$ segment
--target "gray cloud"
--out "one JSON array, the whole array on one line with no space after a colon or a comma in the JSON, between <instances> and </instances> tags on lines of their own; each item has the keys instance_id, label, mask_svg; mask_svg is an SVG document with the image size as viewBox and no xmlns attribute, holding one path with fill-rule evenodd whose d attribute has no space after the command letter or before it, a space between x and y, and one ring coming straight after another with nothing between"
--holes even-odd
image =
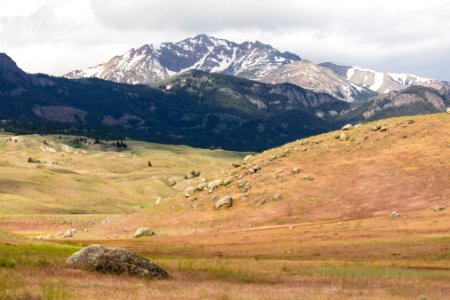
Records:
<instances>
[{"instance_id":1,"label":"gray cloud","mask_svg":"<svg viewBox=\"0 0 450 300\"><path fill-rule=\"evenodd\" d=\"M165 41L176 41L200 33L205 33L241 42L245 40L259 40L270 44L279 49L294 52L315 62L332 61L372 68L383 71L408 72L450 81L448 54L450 50L450 8L444 0L413 1L393 0L340 0L301 1L295 0L259 1L251 0L148 0L73 0L59 1L55 0L27 1L0 0L11 8L0 12L0 51L7 51L25 70L46 72L56 74L102 62L133 47L137 47L145 43L157 43ZM22 13L23 2L29 2L27 13ZM41 56L37 61L35 55Z\"/></svg>"}]
</instances>

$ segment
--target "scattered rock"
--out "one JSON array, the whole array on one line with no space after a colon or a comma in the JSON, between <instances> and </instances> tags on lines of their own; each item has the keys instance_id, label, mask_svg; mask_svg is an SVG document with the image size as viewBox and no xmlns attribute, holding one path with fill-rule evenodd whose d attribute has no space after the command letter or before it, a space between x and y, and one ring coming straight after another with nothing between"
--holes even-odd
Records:
<instances>
[{"instance_id":1,"label":"scattered rock","mask_svg":"<svg viewBox=\"0 0 450 300\"><path fill-rule=\"evenodd\" d=\"M144 227L137 229L133 236L134 238L138 238L147 236L151 236L155 235L155 232L148 228Z\"/></svg>"},{"instance_id":2,"label":"scattered rock","mask_svg":"<svg viewBox=\"0 0 450 300\"><path fill-rule=\"evenodd\" d=\"M232 166L236 168L240 167L241 165L241 163L232 163Z\"/></svg>"},{"instance_id":3,"label":"scattered rock","mask_svg":"<svg viewBox=\"0 0 450 300\"><path fill-rule=\"evenodd\" d=\"M215 203L215 207L216 209L227 208L231 207L233 203L231 196L225 196L221 198Z\"/></svg>"},{"instance_id":4,"label":"scattered rock","mask_svg":"<svg viewBox=\"0 0 450 300\"><path fill-rule=\"evenodd\" d=\"M353 125L351 124L346 124L346 125L342 127L342 130L346 131L344 130L349 130L353 129Z\"/></svg>"},{"instance_id":5,"label":"scattered rock","mask_svg":"<svg viewBox=\"0 0 450 300\"><path fill-rule=\"evenodd\" d=\"M264 199L261 200L256 203L256 206L260 206L264 204L265 204L266 200Z\"/></svg>"},{"instance_id":6,"label":"scattered rock","mask_svg":"<svg viewBox=\"0 0 450 300\"><path fill-rule=\"evenodd\" d=\"M208 185L207 183L203 182L199 184L198 184L196 188L197 190L201 191L205 189Z\"/></svg>"},{"instance_id":7,"label":"scattered rock","mask_svg":"<svg viewBox=\"0 0 450 300\"><path fill-rule=\"evenodd\" d=\"M246 157L245 155L244 162L247 162L253 159L254 156L252 155L247 155Z\"/></svg>"},{"instance_id":8,"label":"scattered rock","mask_svg":"<svg viewBox=\"0 0 450 300\"><path fill-rule=\"evenodd\" d=\"M387 127L383 126L380 128L380 131L385 132L383 131L387 131Z\"/></svg>"},{"instance_id":9,"label":"scattered rock","mask_svg":"<svg viewBox=\"0 0 450 300\"><path fill-rule=\"evenodd\" d=\"M371 127L372 132L373 131L377 131L381 129L381 125L375 125Z\"/></svg>"},{"instance_id":10,"label":"scattered rock","mask_svg":"<svg viewBox=\"0 0 450 300\"><path fill-rule=\"evenodd\" d=\"M282 198L282 194L280 193L276 193L276 194L272 196L272 200L277 201L281 200Z\"/></svg>"},{"instance_id":11,"label":"scattered rock","mask_svg":"<svg viewBox=\"0 0 450 300\"><path fill-rule=\"evenodd\" d=\"M196 187L188 187L185 191L185 197L191 197L195 192L196 191Z\"/></svg>"},{"instance_id":12,"label":"scattered rock","mask_svg":"<svg viewBox=\"0 0 450 300\"><path fill-rule=\"evenodd\" d=\"M259 171L260 169L261 171L261 167L260 165L257 165L253 166L247 169L248 174L253 174Z\"/></svg>"},{"instance_id":13,"label":"scattered rock","mask_svg":"<svg viewBox=\"0 0 450 300\"><path fill-rule=\"evenodd\" d=\"M270 156L269 156L268 160L271 161L272 161L277 159L277 155L272 155Z\"/></svg>"},{"instance_id":14,"label":"scattered rock","mask_svg":"<svg viewBox=\"0 0 450 300\"><path fill-rule=\"evenodd\" d=\"M223 180L223 185L227 186L234 180L234 176L230 176L226 178Z\"/></svg>"},{"instance_id":15,"label":"scattered rock","mask_svg":"<svg viewBox=\"0 0 450 300\"><path fill-rule=\"evenodd\" d=\"M305 145L309 144L309 141L305 140L300 142L301 145Z\"/></svg>"},{"instance_id":16,"label":"scattered rock","mask_svg":"<svg viewBox=\"0 0 450 300\"><path fill-rule=\"evenodd\" d=\"M450 108L448 108L447 107L446 112L450 114Z\"/></svg>"},{"instance_id":17,"label":"scattered rock","mask_svg":"<svg viewBox=\"0 0 450 300\"><path fill-rule=\"evenodd\" d=\"M106 247L98 245L91 245L80 250L72 255L67 259L67 263L70 267L95 271L103 273L120 274L126 274L134 276L140 276L150 278L167 278L169 277L168 273L159 266L150 261L131 252L123 249L118 248Z\"/></svg>"},{"instance_id":18,"label":"scattered rock","mask_svg":"<svg viewBox=\"0 0 450 300\"><path fill-rule=\"evenodd\" d=\"M245 193L246 192L251 188L251 185L249 181L241 179L237 181L237 186L240 191Z\"/></svg>"},{"instance_id":19,"label":"scattered rock","mask_svg":"<svg viewBox=\"0 0 450 300\"><path fill-rule=\"evenodd\" d=\"M391 217L398 217L402 215L400 213L396 211L392 211L390 214Z\"/></svg>"},{"instance_id":20,"label":"scattered rock","mask_svg":"<svg viewBox=\"0 0 450 300\"><path fill-rule=\"evenodd\" d=\"M312 181L315 179L311 176L305 176L303 179L306 181Z\"/></svg>"},{"instance_id":21,"label":"scattered rock","mask_svg":"<svg viewBox=\"0 0 450 300\"><path fill-rule=\"evenodd\" d=\"M73 237L73 233L72 230L67 230L63 235L64 238L68 238Z\"/></svg>"},{"instance_id":22,"label":"scattered rock","mask_svg":"<svg viewBox=\"0 0 450 300\"><path fill-rule=\"evenodd\" d=\"M214 202L218 200L219 198L219 196L218 195L214 195L211 197L211 201Z\"/></svg>"},{"instance_id":23,"label":"scattered rock","mask_svg":"<svg viewBox=\"0 0 450 300\"><path fill-rule=\"evenodd\" d=\"M162 203L162 198L161 197L157 197L157 198L155 202L156 205L158 205Z\"/></svg>"},{"instance_id":24,"label":"scattered rock","mask_svg":"<svg viewBox=\"0 0 450 300\"><path fill-rule=\"evenodd\" d=\"M349 139L349 136L345 133L341 132L343 133L340 133L339 139L342 141L345 141Z\"/></svg>"},{"instance_id":25,"label":"scattered rock","mask_svg":"<svg viewBox=\"0 0 450 300\"><path fill-rule=\"evenodd\" d=\"M55 235L58 236L63 236L64 234L64 232L59 232Z\"/></svg>"},{"instance_id":26,"label":"scattered rock","mask_svg":"<svg viewBox=\"0 0 450 300\"><path fill-rule=\"evenodd\" d=\"M300 169L296 167L295 166L292 170L293 175L294 174L296 174L300 173Z\"/></svg>"},{"instance_id":27,"label":"scattered rock","mask_svg":"<svg viewBox=\"0 0 450 300\"><path fill-rule=\"evenodd\" d=\"M441 211L445 209L445 208L444 206L440 206L436 205L437 206L432 206L432 207L431 209L435 212Z\"/></svg>"},{"instance_id":28,"label":"scattered rock","mask_svg":"<svg viewBox=\"0 0 450 300\"><path fill-rule=\"evenodd\" d=\"M209 193L210 193L220 186L223 185L223 180L217 179L219 180L215 180L208 183Z\"/></svg>"},{"instance_id":29,"label":"scattered rock","mask_svg":"<svg viewBox=\"0 0 450 300\"><path fill-rule=\"evenodd\" d=\"M405 122L408 124L412 124L415 123L415 120L411 119L409 119Z\"/></svg>"}]
</instances>

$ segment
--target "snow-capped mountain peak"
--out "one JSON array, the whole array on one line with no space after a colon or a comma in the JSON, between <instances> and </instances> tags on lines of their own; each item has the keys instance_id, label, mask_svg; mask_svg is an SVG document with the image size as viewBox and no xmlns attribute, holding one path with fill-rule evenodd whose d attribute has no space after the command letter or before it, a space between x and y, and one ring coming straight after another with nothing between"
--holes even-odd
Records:
<instances>
[{"instance_id":1,"label":"snow-capped mountain peak","mask_svg":"<svg viewBox=\"0 0 450 300\"><path fill-rule=\"evenodd\" d=\"M333 63L322 63L321 66L328 68L347 80L352 83L369 89L379 93L388 93L389 91L400 90L413 85L418 85L427 86L439 89L442 87L442 83L433 79L422 77L416 75L404 73L396 73L380 72L364 68L352 66L345 66Z\"/></svg>"},{"instance_id":2,"label":"snow-capped mountain peak","mask_svg":"<svg viewBox=\"0 0 450 300\"><path fill-rule=\"evenodd\" d=\"M136 49L132 49L121 55L113 57L106 63L85 69L73 71L64 76L71 78L95 77L118 82L134 84L148 84L178 73L193 69L217 73L221 73L255 79L259 79L265 76L268 72L285 64L300 60L300 56L287 52L282 53L269 45L258 42L245 42L240 44L211 36L201 34L175 43L163 43L155 45L148 44Z\"/></svg>"}]
</instances>

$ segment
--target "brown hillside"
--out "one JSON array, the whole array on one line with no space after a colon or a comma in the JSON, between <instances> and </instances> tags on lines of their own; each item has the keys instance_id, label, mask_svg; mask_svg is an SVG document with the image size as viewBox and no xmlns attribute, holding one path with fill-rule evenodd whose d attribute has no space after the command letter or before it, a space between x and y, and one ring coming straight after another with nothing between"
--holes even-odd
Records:
<instances>
[{"instance_id":1,"label":"brown hillside","mask_svg":"<svg viewBox=\"0 0 450 300\"><path fill-rule=\"evenodd\" d=\"M233 182L227 186L221 186L210 193L206 191L196 191L192 197L187 198L182 194L167 200L160 206L116 221L101 229L110 234L113 229L133 228L142 225L152 226L162 233L201 231L242 229L257 226L333 220L359 219L380 216L391 218L392 211L400 212L400 218L406 218L409 211L428 209L435 205L446 206L450 203L450 114L431 115L397 118L360 125L350 130L333 132L294 142L278 148L263 152L247 162L239 162L241 166L228 168L206 178L206 182L233 176ZM226 209L215 210L212 198L219 198L227 195L233 197L233 207ZM238 180L248 181L251 187L245 192L239 189ZM250 175L248 169L257 165L262 169ZM342 131L348 136L348 141L336 138ZM379 124L383 129L374 131L370 128ZM196 186L200 180L188 182L192 186ZM301 171L294 175L293 168L297 168Z\"/></svg>"}]
</instances>

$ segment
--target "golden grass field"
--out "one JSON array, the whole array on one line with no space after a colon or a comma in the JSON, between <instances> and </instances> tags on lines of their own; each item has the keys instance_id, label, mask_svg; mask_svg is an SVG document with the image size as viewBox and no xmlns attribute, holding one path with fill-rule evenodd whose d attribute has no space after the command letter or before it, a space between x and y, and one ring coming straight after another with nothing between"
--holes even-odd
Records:
<instances>
[{"instance_id":1,"label":"golden grass field","mask_svg":"<svg viewBox=\"0 0 450 300\"><path fill-rule=\"evenodd\" d=\"M362 125L347 132L349 140L338 140L335 132L298 141L260 154L240 167L232 167L231 163L241 162L245 154L222 151L200 150L177 146L162 146L130 141L131 149L123 152L97 150L92 146L79 150L50 152L40 148L43 139L57 149L62 142L56 137L18 137L23 143L1 143L0 180L0 298L45 299L304 299L450 299L450 145L450 114L431 115L396 118ZM164 267L173 277L168 280L153 280L100 274L65 268L64 260L81 246L95 243L126 248L149 258ZM211 192L201 191L188 199L183 194L184 188L223 177L234 175L234 181ZM35 236L51 234L75 227L80 231L71 239L36 240ZM233 207L215 211L211 198L215 196L233 196ZM157 236L137 239L131 237L135 229L143 225L157 231ZM252 187L245 193L235 185L238 178L249 181ZM62 165L26 163L29 155L47 162L59 161ZM201 177L183 180L183 175L197 169L202 172ZM164 183L171 176L180 180L173 188ZM247 168L259 164L262 170L248 175ZM388 131L373 131L369 128L381 123ZM436 205L446 208L436 212L430 209ZM165 198L159 205L154 204L157 196ZM299 168L299 173L293 174L292 168ZM146 166L149 159L154 167ZM11 137L4 134L3 141Z\"/></svg>"}]
</instances>

